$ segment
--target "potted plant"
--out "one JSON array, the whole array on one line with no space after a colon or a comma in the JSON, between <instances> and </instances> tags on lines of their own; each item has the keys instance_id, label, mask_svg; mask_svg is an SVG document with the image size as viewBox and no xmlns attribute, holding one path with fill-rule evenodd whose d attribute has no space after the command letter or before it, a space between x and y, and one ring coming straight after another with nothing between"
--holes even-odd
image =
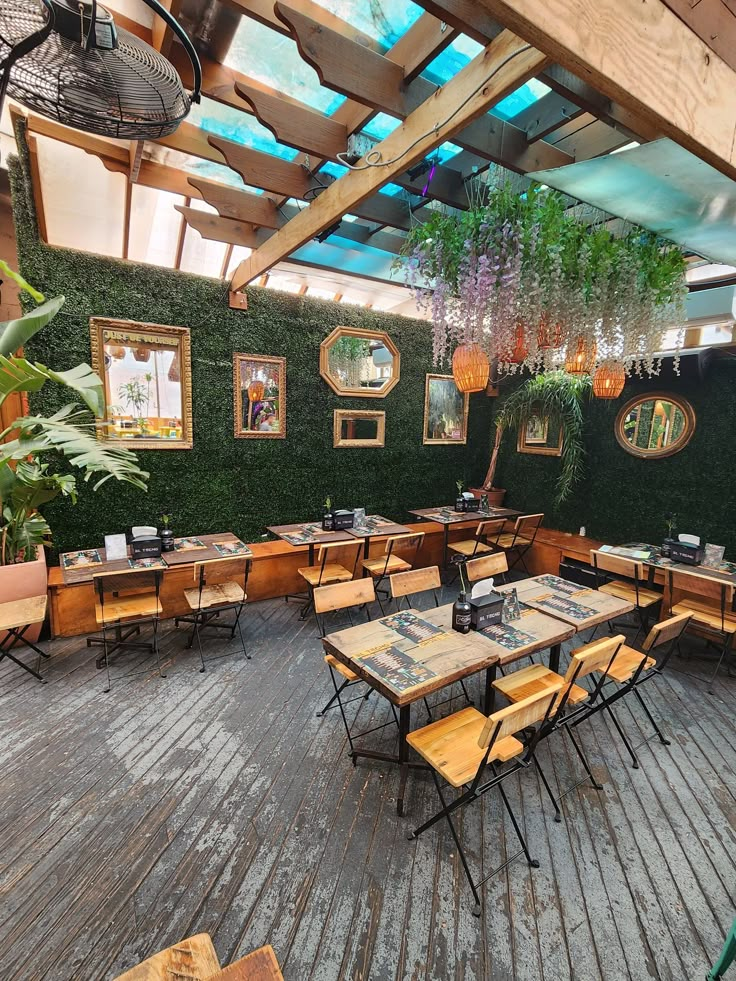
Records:
<instances>
[{"instance_id":1,"label":"potted plant","mask_svg":"<svg viewBox=\"0 0 736 981\"><path fill-rule=\"evenodd\" d=\"M463 507L463 497L462 497L464 486L464 482L461 478L456 481L457 494L456 503L455 507L457 511L461 511Z\"/></svg>"},{"instance_id":2,"label":"potted plant","mask_svg":"<svg viewBox=\"0 0 736 981\"><path fill-rule=\"evenodd\" d=\"M163 552L174 551L174 533L170 526L171 516L168 514L163 514L161 517L159 532L159 536L161 539L161 547Z\"/></svg>"},{"instance_id":3,"label":"potted plant","mask_svg":"<svg viewBox=\"0 0 736 981\"><path fill-rule=\"evenodd\" d=\"M494 488L493 483L503 434L506 429L522 427L531 415L538 414L548 421L549 427L553 430L560 429L562 433L561 472L556 485L555 505L561 504L569 495L582 474L584 453L583 434L583 405L592 388L590 376L572 376L561 370L539 374L531 378L509 395L496 418L495 440L489 467L481 489L488 495L489 505L502 503L504 492Z\"/></svg>"},{"instance_id":4,"label":"potted plant","mask_svg":"<svg viewBox=\"0 0 736 981\"><path fill-rule=\"evenodd\" d=\"M14 280L38 305L20 318L0 325L0 406L13 393L37 392L49 379L68 388L81 400L69 403L49 416L27 414L11 423L0 435L0 601L12 601L46 594L47 581L44 548L51 540L51 530L38 509L60 495L75 501L77 496L76 477L71 473L52 473L42 456L51 452L61 456L84 473L85 482L95 477L94 491L112 477L133 484L145 491L148 474L140 470L135 456L123 447L111 446L96 439L97 419L104 426L105 408L103 383L86 363L64 371L56 371L37 362L33 363L16 354L37 332L49 324L64 303L64 296L48 300L0 260L0 272ZM32 641L35 632L30 629L26 635Z\"/></svg>"}]
</instances>

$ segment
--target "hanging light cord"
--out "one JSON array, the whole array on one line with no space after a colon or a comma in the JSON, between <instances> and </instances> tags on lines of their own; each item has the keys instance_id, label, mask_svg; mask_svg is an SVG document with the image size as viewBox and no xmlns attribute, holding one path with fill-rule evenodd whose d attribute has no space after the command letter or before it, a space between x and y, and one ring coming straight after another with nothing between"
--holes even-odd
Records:
<instances>
[{"instance_id":1,"label":"hanging light cord","mask_svg":"<svg viewBox=\"0 0 736 981\"><path fill-rule=\"evenodd\" d=\"M375 148L366 153L362 165L350 164L346 158L346 152L340 152L336 155L339 162L351 170L358 171L374 168L391 166L401 160L432 133L437 134L439 130L445 127L508 63L521 54L532 49L532 45L526 44L504 58L484 80L441 122L437 122L432 129L426 132L415 140L398 155L389 160L383 160L381 149Z\"/></svg>"}]
</instances>

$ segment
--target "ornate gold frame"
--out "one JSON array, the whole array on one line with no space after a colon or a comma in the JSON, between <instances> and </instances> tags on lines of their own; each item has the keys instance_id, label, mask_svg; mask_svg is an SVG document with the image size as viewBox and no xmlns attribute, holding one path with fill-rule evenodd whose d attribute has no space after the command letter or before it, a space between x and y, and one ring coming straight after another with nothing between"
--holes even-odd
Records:
<instances>
[{"instance_id":1,"label":"ornate gold frame","mask_svg":"<svg viewBox=\"0 0 736 981\"><path fill-rule=\"evenodd\" d=\"M233 353L233 395L234 417L234 434L236 438L254 438L258 439L271 438L285 438L287 425L286 406L286 359L282 357L240 353ZM279 373L280 422L281 428L279 432L262 432L258 431L248 432L241 429L239 424L242 416L242 397L240 384L239 369L241 360L262 362L277 365Z\"/></svg>"},{"instance_id":2,"label":"ornate gold frame","mask_svg":"<svg viewBox=\"0 0 736 981\"><path fill-rule=\"evenodd\" d=\"M335 409L333 415L333 447L338 448L350 447L354 448L375 447L385 447L385 421L386 415L385 411L339 409ZM375 439L360 440L342 439L341 434L341 425L343 420L352 418L377 419L377 433Z\"/></svg>"},{"instance_id":3,"label":"ornate gold frame","mask_svg":"<svg viewBox=\"0 0 736 981\"><path fill-rule=\"evenodd\" d=\"M384 398L398 383L400 379L400 354L396 346L387 333L382 331L375 331L338 325L320 344L320 373L322 377L337 395L367 398ZM353 388L340 385L331 375L329 371L329 352L331 347L343 336L365 338L369 340L380 340L393 356L392 370L392 376L381 390L357 387Z\"/></svg>"},{"instance_id":4,"label":"ornate gold frame","mask_svg":"<svg viewBox=\"0 0 736 981\"><path fill-rule=\"evenodd\" d=\"M108 380L104 362L104 348L103 331L107 329L135 333L160 335L162 339L168 340L173 336L178 338L180 355L182 398L182 438L177 440L171 439L160 439L110 440L98 425L97 430L98 438L135 450L162 449L192 449L193 443L191 358L191 337L189 328L107 318L94 317L90 319L91 353L92 369L102 378L106 407L109 403Z\"/></svg>"},{"instance_id":5,"label":"ornate gold frame","mask_svg":"<svg viewBox=\"0 0 736 981\"><path fill-rule=\"evenodd\" d=\"M425 392L423 422L423 444L428 445L467 445L467 430L469 407L469 393L458 393L463 396L463 419L462 438L458 440L452 439L435 439L427 437L427 428L428 416L430 379L448 379L454 381L453 375L444 375L432 373L428 373L425 377Z\"/></svg>"},{"instance_id":6,"label":"ornate gold frame","mask_svg":"<svg viewBox=\"0 0 736 981\"><path fill-rule=\"evenodd\" d=\"M527 423L525 419L524 424L518 428L517 447L517 452L521 453L560 457L562 453L564 436L562 428L560 427L558 445L552 447L544 445L534 441L528 442L526 438L526 427ZM549 420L544 418L545 430L545 443L549 434Z\"/></svg>"},{"instance_id":7,"label":"ornate gold frame","mask_svg":"<svg viewBox=\"0 0 736 981\"><path fill-rule=\"evenodd\" d=\"M614 426L615 436L620 446L629 454L642 459L662 459L680 452L690 441L696 429L696 416L695 411L690 402L681 396L659 391L642 393L630 399L622 406L617 415ZM623 429L623 424L626 417L633 408L644 402L659 400L672 402L682 413L685 420L685 428L682 437L674 444L658 450L644 449L633 445L627 441Z\"/></svg>"}]
</instances>

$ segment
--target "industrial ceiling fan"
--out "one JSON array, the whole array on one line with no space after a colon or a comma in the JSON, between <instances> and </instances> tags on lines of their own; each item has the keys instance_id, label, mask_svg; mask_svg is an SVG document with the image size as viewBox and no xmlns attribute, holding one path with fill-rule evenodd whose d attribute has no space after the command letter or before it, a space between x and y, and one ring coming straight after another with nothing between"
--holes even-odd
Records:
<instances>
[{"instance_id":1,"label":"industrial ceiling fan","mask_svg":"<svg viewBox=\"0 0 736 981\"><path fill-rule=\"evenodd\" d=\"M172 133L189 113L192 103L200 101L201 67L197 53L178 21L156 0L143 0L179 38L192 64L194 90L188 94L172 64L150 45L116 25L111 14L94 0L2 0L0 7L0 111L6 94L30 109L73 128L112 138L132 140L156 139Z\"/></svg>"}]
</instances>

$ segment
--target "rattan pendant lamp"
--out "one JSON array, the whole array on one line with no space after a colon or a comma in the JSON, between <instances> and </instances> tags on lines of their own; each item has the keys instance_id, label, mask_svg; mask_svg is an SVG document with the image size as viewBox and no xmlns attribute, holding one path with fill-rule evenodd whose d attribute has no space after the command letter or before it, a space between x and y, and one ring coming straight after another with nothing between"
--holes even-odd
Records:
<instances>
[{"instance_id":1,"label":"rattan pendant lamp","mask_svg":"<svg viewBox=\"0 0 736 981\"><path fill-rule=\"evenodd\" d=\"M134 140L156 139L171 134L189 113L192 103L200 101L201 67L197 53L178 21L156 0L143 0L167 24L182 43L192 64L194 89L191 94L185 90L175 69L163 55L134 35L116 26L111 14L94 0L2 0L0 7L0 111L6 92L22 105L70 127L111 138Z\"/></svg>"}]
</instances>

